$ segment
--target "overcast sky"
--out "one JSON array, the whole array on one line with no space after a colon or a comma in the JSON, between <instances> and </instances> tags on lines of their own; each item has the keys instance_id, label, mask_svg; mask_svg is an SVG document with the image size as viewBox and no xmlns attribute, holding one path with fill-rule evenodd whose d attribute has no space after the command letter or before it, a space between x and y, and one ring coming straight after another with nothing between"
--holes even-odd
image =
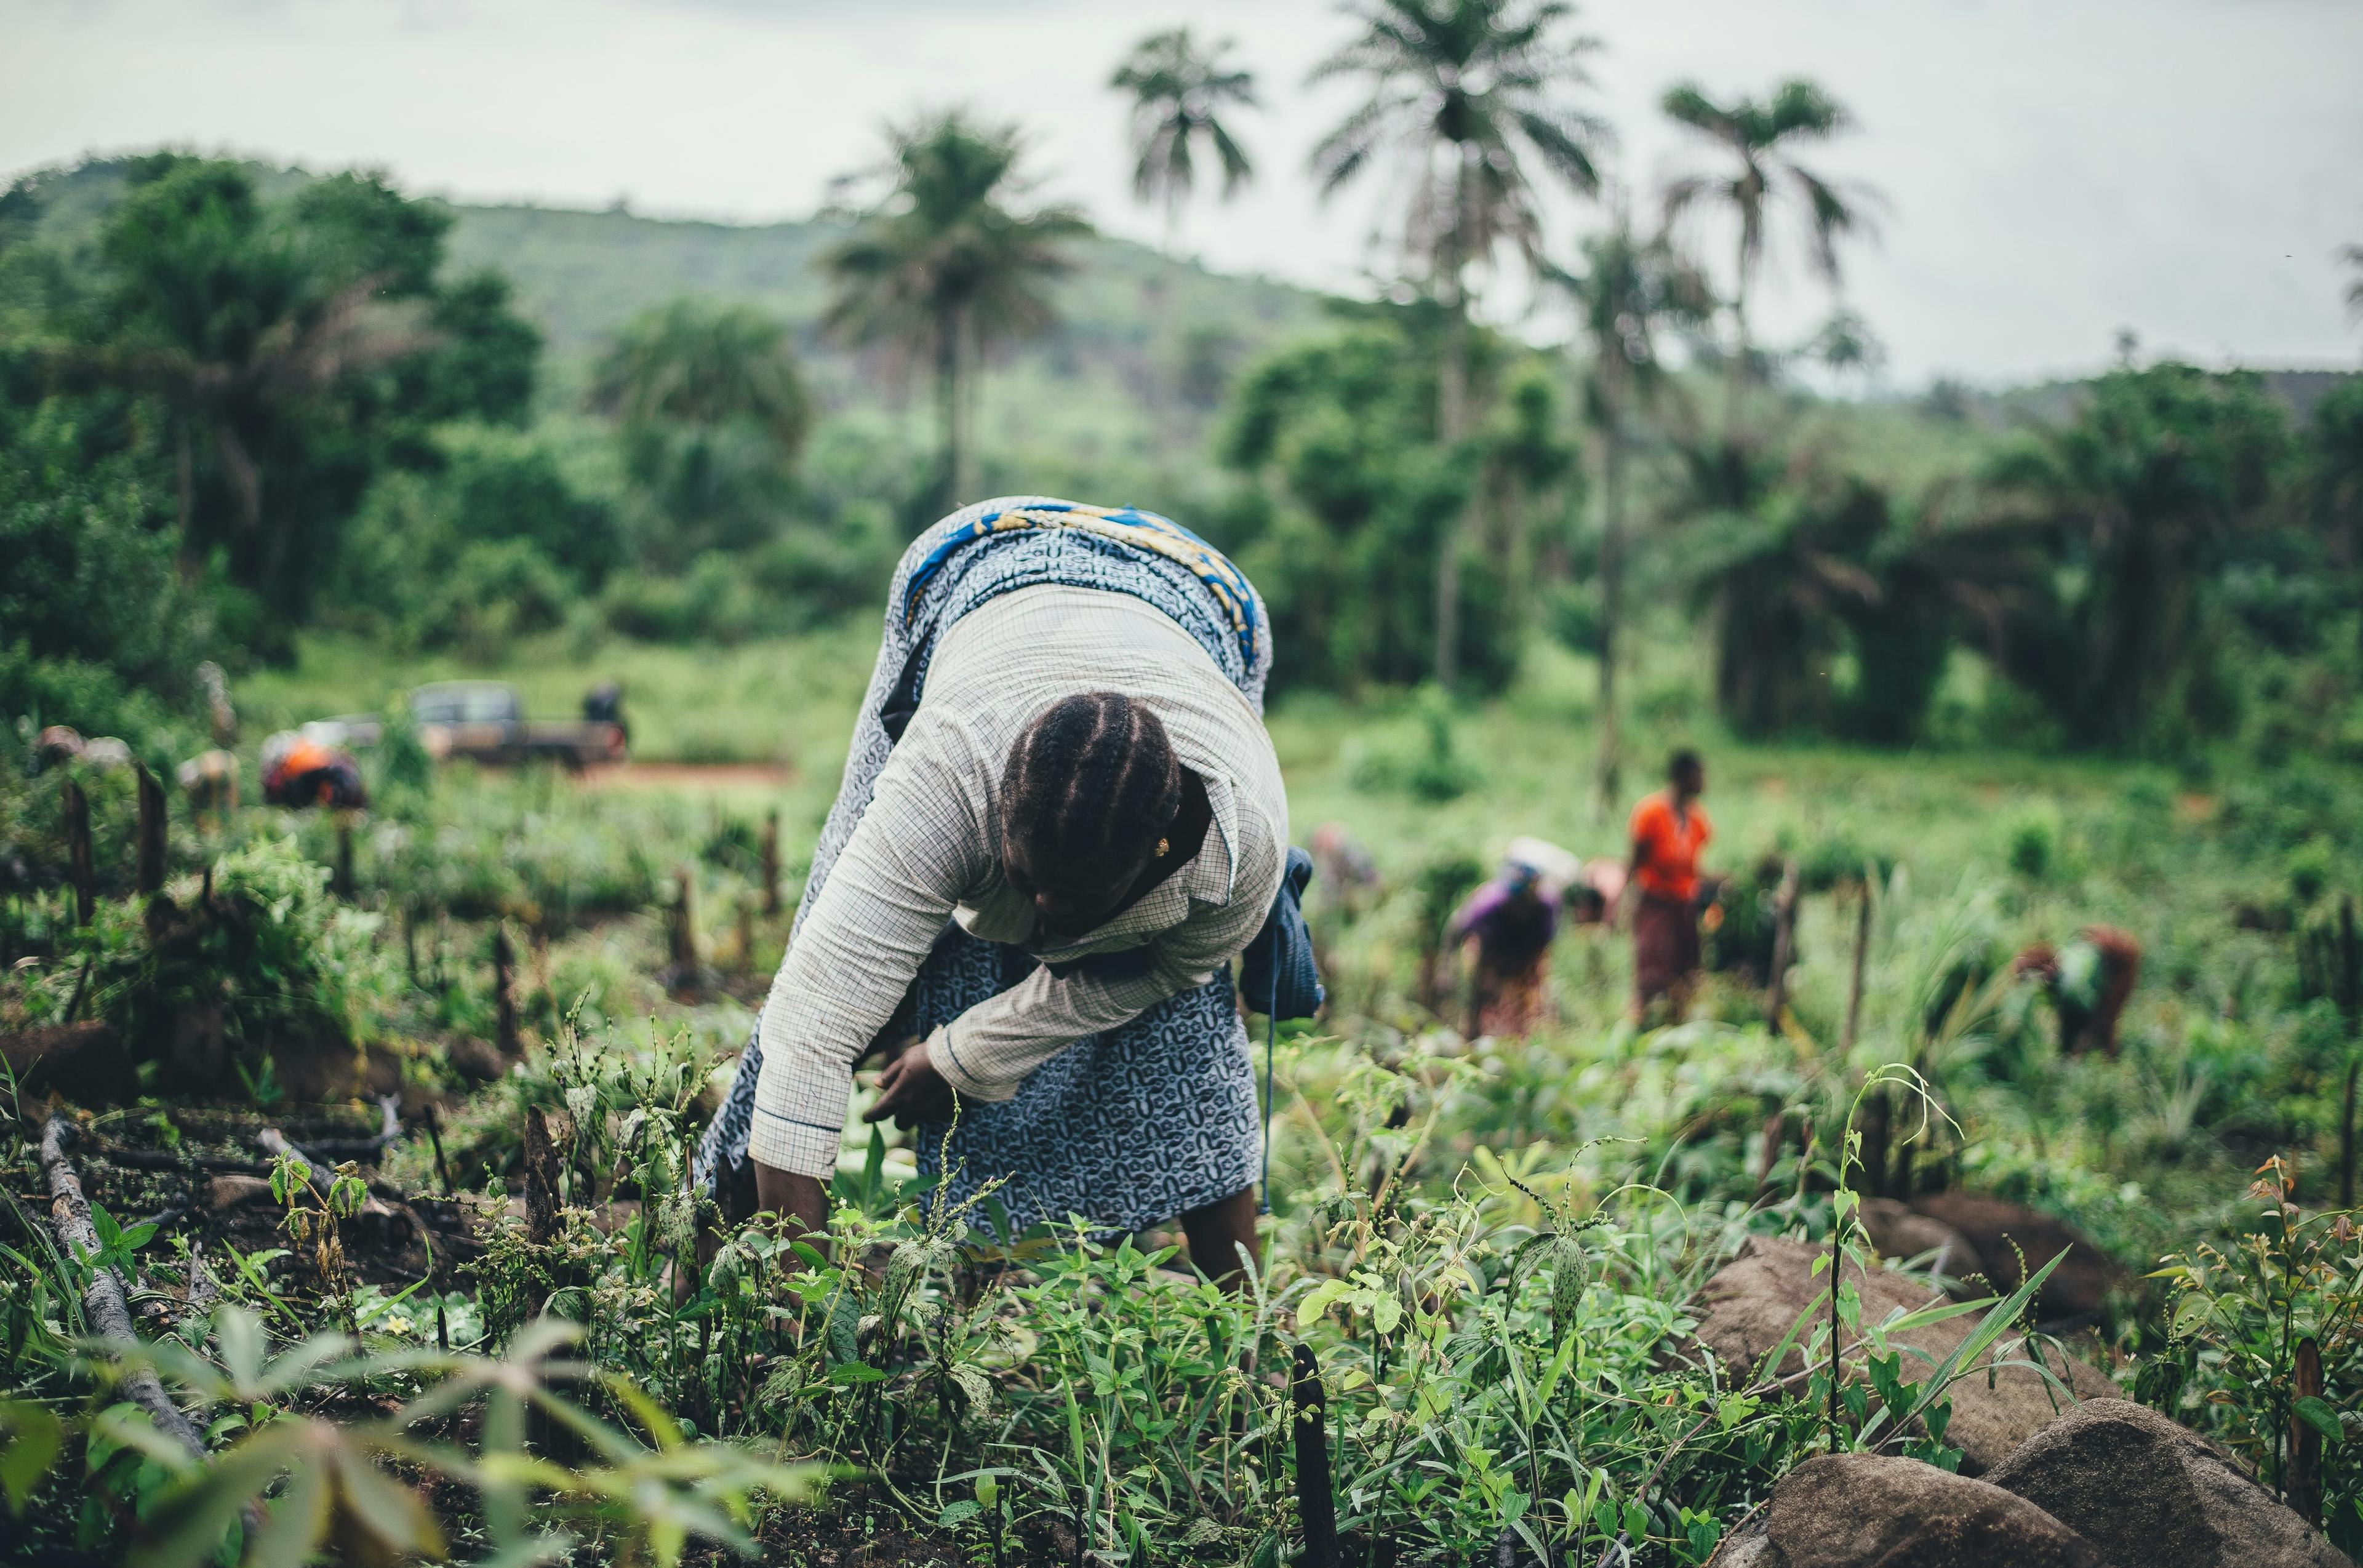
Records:
<instances>
[{"instance_id":1,"label":"overcast sky","mask_svg":"<svg viewBox=\"0 0 2363 1568\"><path fill-rule=\"evenodd\" d=\"M1365 293L1392 255L1371 242L1378 192L1322 207L1303 172L1306 150L1354 101L1350 87L1304 88L1304 72L1349 29L1328 0L1201 0L1185 5L1081 0L0 0L0 174L113 150L172 142L320 166L382 164L407 187L467 199L513 199L758 221L809 214L834 174L877 160L882 122L956 101L1027 127L1046 194L1082 201L1105 228L1155 241L1159 222L1130 203L1122 106L1104 85L1115 60L1143 33L1181 21L1239 41L1237 59L1259 72L1268 107L1239 121L1262 173L1239 202L1193 210L1182 244L1213 264ZM1906 386L1946 373L1994 383L2089 369L2107 360L2121 327L2146 346L2213 362L2352 365L2363 339L2344 315L2340 245L2363 242L2363 0L1592 0L1578 22L1601 40L1587 96L1620 130L1615 168L1646 194L1686 156L1654 105L1673 80L1760 93L1786 74L1812 74L1853 109L1860 128L1820 155L1828 171L1885 193L1881 241L1853 254L1847 289L1892 352L1891 380ZM1769 329L1801 333L1828 311L1827 298L1793 266L1775 281ZM1557 216L1562 243L1594 216L1569 201Z\"/></svg>"}]
</instances>

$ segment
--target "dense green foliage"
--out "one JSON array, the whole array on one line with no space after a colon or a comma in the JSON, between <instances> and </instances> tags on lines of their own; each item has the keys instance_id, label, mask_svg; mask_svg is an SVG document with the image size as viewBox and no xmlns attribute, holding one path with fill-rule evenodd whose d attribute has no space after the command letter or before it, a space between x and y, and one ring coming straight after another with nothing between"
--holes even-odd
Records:
<instances>
[{"instance_id":1,"label":"dense green foliage","mask_svg":"<svg viewBox=\"0 0 2363 1568\"><path fill-rule=\"evenodd\" d=\"M683 1152L785 931L753 907L753 812L782 798L605 794L548 776L416 775L373 757L379 802L357 843L358 907L320 897L334 826L250 810L211 841L174 825L175 899L209 863L217 887L281 910L296 973L366 1040L482 1039L494 1027L487 946L499 919L518 954L514 996L530 1043L523 1070L471 1088L436 1051L404 1056L407 1082L448 1093L440 1146L460 1188L517 1191L532 1109L559 1129L568 1207L553 1237L486 1203L487 1250L467 1273L432 1287L321 1271L334 1184L294 1187L277 1239L193 1262L127 1223L122 1244L163 1289L202 1265L261 1328L189 1318L182 1339L216 1362L300 1350L310 1331L356 1329L372 1362L353 1398L306 1382L245 1400L202 1472L120 1449L60 1340L72 1327L63 1265L15 1274L1 1323L16 1398L58 1418L64 1468L27 1495L33 1526L59 1540L91 1495L94 1544L186 1520L184 1497L267 1493L246 1460L323 1420L362 1447L438 1379L543 1355L538 1305L572 1324L582 1364L547 1390L621 1435L557 1460L725 1487L734 1457L823 1461L852 1471L817 1507L775 1499L741 1518L774 1551L870 1519L916 1534L908 1554L1067 1561L1070 1541L1156 1563L1289 1548L1299 1528L1286 1391L1266 1377L1303 1342L1324 1367L1341 1525L1400 1541L1403 1562L1555 1547L1591 1562L1621 1536L1647 1563L1695 1563L1790 1465L1829 1446L1945 1455L1925 1433L1950 1374L1870 1346L1847 1351L1839 1407L1662 1354L1697 1315L1692 1292L1747 1234L1839 1240L1840 1129L1882 1065L1911 1064L1944 1112L1913 1145L1915 1165L2073 1219L2126 1262L2180 1271L2132 1287L2072 1346L2145 1397L2274 1468L2291 1400L2282 1308L2323 1342L2328 1420L2354 1435L2357 1243L2332 1215L2340 1084L2355 1040L2306 968L2307 931L2346 889L2330 845L2363 829L2363 803L2344 771L2309 763L2242 777L2199 804L2140 765L1919 759L1728 745L1714 755L1718 869L1794 854L1809 891L1786 1028L1769 1029L1745 980L1716 981L1692 1022L1642 1031L1622 1019L1627 944L1571 932L1552 962L1557 1021L1528 1040L1463 1040L1418 1004L1420 962L1444 916L1509 831L1537 829L1587 853L1614 847L1568 784L1591 753L1583 667L1546 656L1499 703L1286 704L1274 722L1298 814L1348 823L1374 847L1385 884L1352 905L1315 902L1334 1012L1280 1049L1273 1222L1259 1290L1234 1299L1196 1281L1159 1240L1004 1246L915 1181L907 1142L849 1138L832 1253L739 1231L677 1302L667 1273L684 1245ZM2148 951L2120 1058L2061 1056L2042 991L2013 978L2011 952L2096 918L2137 930ZM9 969L11 1007L62 1006L86 940L138 962L145 950L122 875L128 787L89 773L108 894L96 926ZM860 672L815 699L781 672L846 662L829 643L773 646L769 704L815 708L795 729L841 740ZM702 953L726 988L685 1004L664 995L665 920L685 867ZM427 1517L464 1556L517 1527L453 1470ZM571 1530L620 1554L641 1527L626 1505L601 1515L555 1470L535 1473ZM99 1121L100 1140L138 1146L218 1114L166 1098ZM1865 870L1873 904L1862 1028L1851 1053L1836 1050ZM824 754L786 796L788 890L835 768ZM39 848L57 834L49 774L0 794L25 806L10 841ZM2006 1361L2059 1349L2022 1342L2011 1296L1975 1310ZM408 1191L434 1188L438 1157L422 1134L397 1147L387 1170ZM2325 1468L2332 1531L2363 1530L2346 1451ZM420 1416L419 1439L497 1453L502 1429ZM628 1385L716 1451L671 1460ZM218 1386L165 1341L171 1385L198 1403ZM1432 789L1425 771L1485 759L1476 788ZM2271 1198L2243 1195L2253 1165L2279 1154ZM1799 1330L1817 1366L1828 1349L1819 1314ZM106 988L97 1006L128 1023L134 993Z\"/></svg>"}]
</instances>

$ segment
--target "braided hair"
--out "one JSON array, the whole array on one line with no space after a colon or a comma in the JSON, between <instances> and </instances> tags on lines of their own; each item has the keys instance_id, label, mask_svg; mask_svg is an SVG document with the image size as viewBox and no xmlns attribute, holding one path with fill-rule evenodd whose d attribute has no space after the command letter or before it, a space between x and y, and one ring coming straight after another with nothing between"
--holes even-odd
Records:
<instances>
[{"instance_id":1,"label":"braided hair","mask_svg":"<svg viewBox=\"0 0 2363 1568\"><path fill-rule=\"evenodd\" d=\"M1163 723L1146 704L1115 692L1098 691L1069 695L1048 706L1029 722L1011 750L1003 778L1001 812L1004 834L1022 844L1037 866L1057 864L1063 881L1104 881L1134 870L1148 859L1180 807L1182 772Z\"/></svg>"}]
</instances>

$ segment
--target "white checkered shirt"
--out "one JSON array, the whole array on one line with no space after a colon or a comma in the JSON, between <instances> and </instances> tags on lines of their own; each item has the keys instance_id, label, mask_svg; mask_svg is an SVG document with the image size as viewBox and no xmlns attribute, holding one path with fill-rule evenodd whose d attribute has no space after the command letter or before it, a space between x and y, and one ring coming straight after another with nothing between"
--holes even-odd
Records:
<instances>
[{"instance_id":1,"label":"white checkered shirt","mask_svg":"<svg viewBox=\"0 0 2363 1568\"><path fill-rule=\"evenodd\" d=\"M979 939L1022 947L1048 963L1118 950L1148 949L1146 972L1117 979L1038 968L1019 984L937 1029L926 1041L931 1062L964 1097L1007 1100L1031 1069L1077 1040L1120 1026L1168 996L1206 982L1257 936L1281 883L1287 846L1287 804L1277 760L1258 711L1185 629L1147 602L1127 594L1046 584L1008 593L967 614L939 638L918 711L876 780L873 797L793 939L761 1013L762 1063L749 1147L755 1160L793 1173L826 1177L838 1160L855 1061L893 1013L949 917ZM1078 942L1041 946L1030 901L1008 886L1001 869L998 795L1008 751L1026 723L1051 702L1078 692L1114 690L1148 703L1166 727L1181 763L1204 780L1215 817L1200 854L1138 901Z\"/></svg>"}]
</instances>

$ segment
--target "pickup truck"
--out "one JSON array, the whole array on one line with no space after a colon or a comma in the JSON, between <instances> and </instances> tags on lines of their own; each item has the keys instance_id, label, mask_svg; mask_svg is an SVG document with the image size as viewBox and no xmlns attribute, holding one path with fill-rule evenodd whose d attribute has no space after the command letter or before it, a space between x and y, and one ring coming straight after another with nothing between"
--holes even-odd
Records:
<instances>
[{"instance_id":1,"label":"pickup truck","mask_svg":"<svg viewBox=\"0 0 2363 1568\"><path fill-rule=\"evenodd\" d=\"M525 718L516 691L504 683L460 680L420 686L409 697L409 713L428 752L438 760L464 758L484 763L510 764L548 760L571 770L625 760L628 745L623 723L608 718L541 722Z\"/></svg>"}]
</instances>

